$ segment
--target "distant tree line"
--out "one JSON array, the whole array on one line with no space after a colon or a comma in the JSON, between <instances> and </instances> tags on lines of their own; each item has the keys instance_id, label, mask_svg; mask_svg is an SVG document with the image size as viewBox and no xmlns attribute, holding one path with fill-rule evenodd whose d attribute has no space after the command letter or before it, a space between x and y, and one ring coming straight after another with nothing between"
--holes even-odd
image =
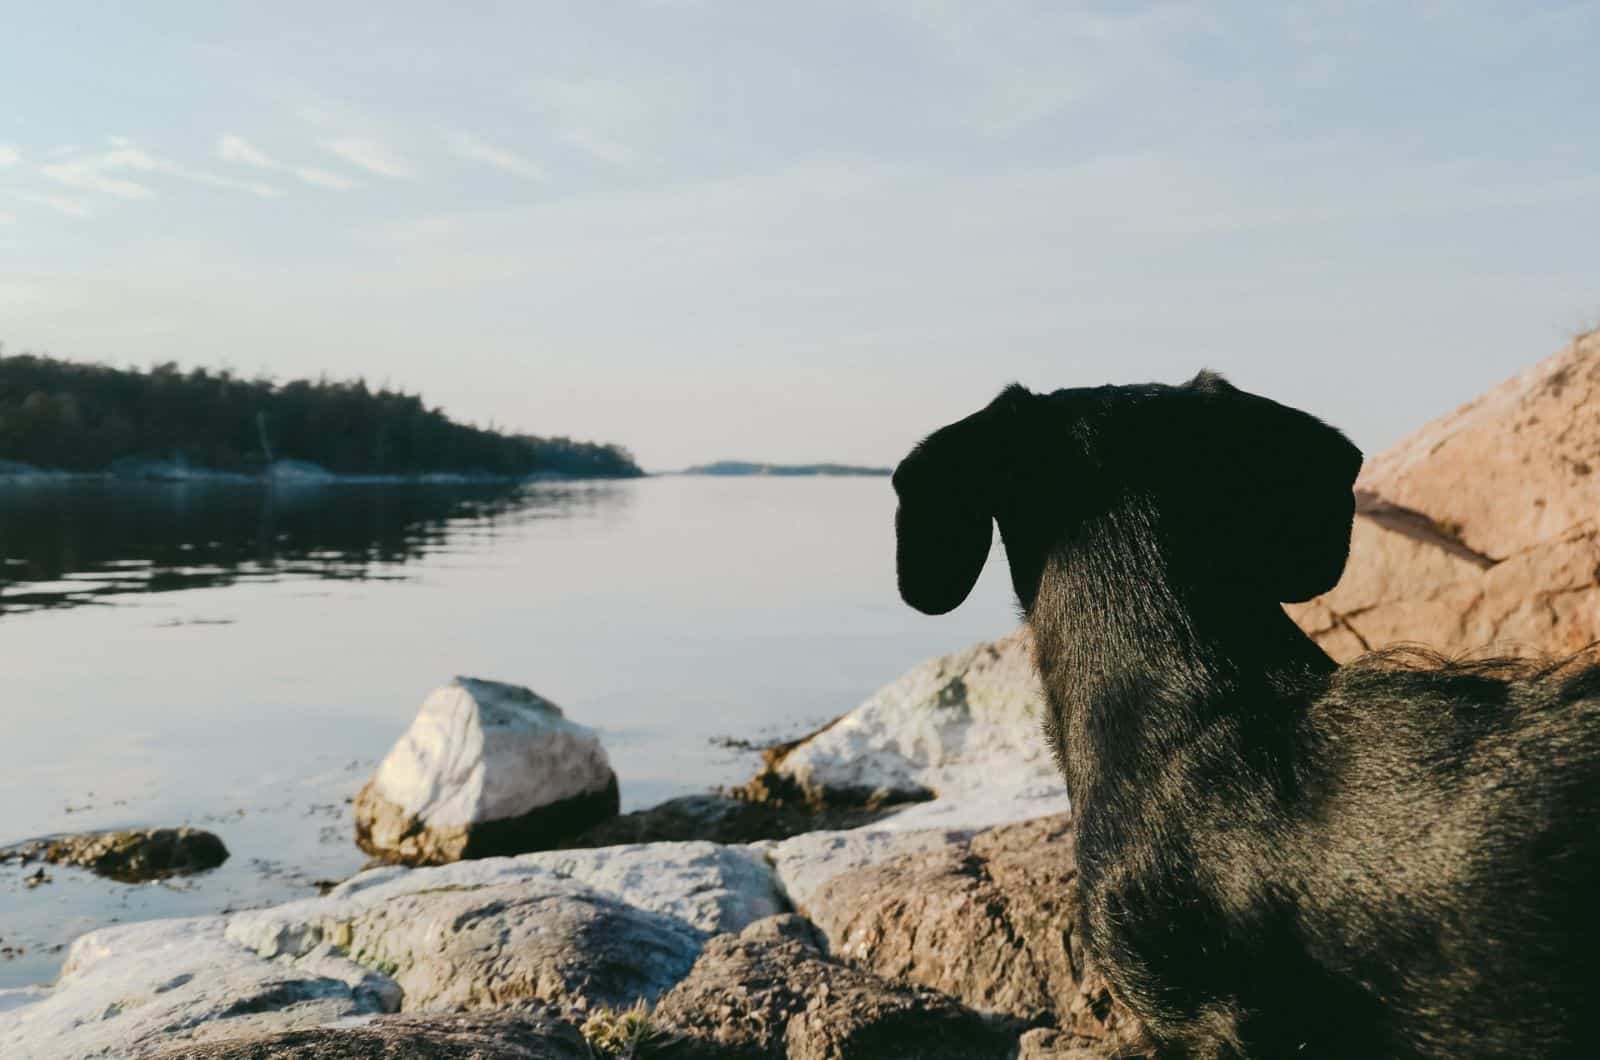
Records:
<instances>
[{"instance_id":1,"label":"distant tree line","mask_svg":"<svg viewBox=\"0 0 1600 1060\"><path fill-rule=\"evenodd\" d=\"M268 379L241 380L227 371L181 370L171 362L144 371L68 362L44 356L17 355L0 358L0 459L65 470L100 471L121 458L181 459L193 465L225 471L257 472L272 460L306 460L338 473L484 472L507 475L556 472L588 477L624 477L642 474L630 454L619 446L501 432L453 422L439 408L427 408L419 396L387 389L371 390L364 381L297 380L280 384Z\"/></svg>"}]
</instances>

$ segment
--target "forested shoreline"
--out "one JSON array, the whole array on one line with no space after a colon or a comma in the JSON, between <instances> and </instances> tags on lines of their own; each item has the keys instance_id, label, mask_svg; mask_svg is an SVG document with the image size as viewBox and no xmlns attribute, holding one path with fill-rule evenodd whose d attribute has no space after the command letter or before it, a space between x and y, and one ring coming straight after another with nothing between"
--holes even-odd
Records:
<instances>
[{"instance_id":1,"label":"forested shoreline","mask_svg":"<svg viewBox=\"0 0 1600 1060\"><path fill-rule=\"evenodd\" d=\"M416 395L384 388L373 390L363 381L241 379L227 371L183 370L171 362L143 370L114 368L29 354L0 357L0 459L52 470L96 473L133 460L170 461L222 472L260 473L276 461L306 461L338 474L399 475L451 472L511 476L551 473L579 477L631 477L643 474L627 450L617 445L505 432L457 423Z\"/></svg>"}]
</instances>

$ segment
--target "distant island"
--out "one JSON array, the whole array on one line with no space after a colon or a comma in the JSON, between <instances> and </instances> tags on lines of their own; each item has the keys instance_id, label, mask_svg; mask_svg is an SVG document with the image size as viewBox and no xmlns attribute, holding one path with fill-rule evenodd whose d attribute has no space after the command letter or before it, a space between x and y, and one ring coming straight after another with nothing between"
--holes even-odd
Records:
<instances>
[{"instance_id":1,"label":"distant island","mask_svg":"<svg viewBox=\"0 0 1600 1060\"><path fill-rule=\"evenodd\" d=\"M136 478L200 477L205 474L285 478L306 481L339 476L398 477L454 476L508 478L623 478L643 475L630 453L619 446L487 429L455 422L416 395L384 388L372 390L362 381L240 379L227 371L181 370L173 362L142 370L69 362L45 356L15 355L0 358L0 472L14 477L29 470L118 474Z\"/></svg>"},{"instance_id":2,"label":"distant island","mask_svg":"<svg viewBox=\"0 0 1600 1060\"><path fill-rule=\"evenodd\" d=\"M818 464L787 465L734 461L719 461L685 469L676 473L684 475L729 476L833 476L850 477L887 476L892 473L892 469L826 463Z\"/></svg>"}]
</instances>

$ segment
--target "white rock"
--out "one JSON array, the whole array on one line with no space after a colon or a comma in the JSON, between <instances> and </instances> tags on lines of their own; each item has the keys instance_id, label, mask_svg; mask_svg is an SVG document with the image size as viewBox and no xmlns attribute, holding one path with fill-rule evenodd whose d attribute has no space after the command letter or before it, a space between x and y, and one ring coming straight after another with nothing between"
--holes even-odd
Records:
<instances>
[{"instance_id":1,"label":"white rock","mask_svg":"<svg viewBox=\"0 0 1600 1060\"><path fill-rule=\"evenodd\" d=\"M925 662L884 687L849 714L789 752L775 768L812 794L860 798L876 793L903 798L931 792L948 799L986 791L997 784L1029 787L1061 783L1040 725L1043 696L1030 656L1025 631Z\"/></svg>"},{"instance_id":2,"label":"white rock","mask_svg":"<svg viewBox=\"0 0 1600 1060\"><path fill-rule=\"evenodd\" d=\"M599 738L590 730L565 718L558 707L524 687L477 679L459 678L429 695L406 733L386 756L356 802L357 838L365 850L414 862L444 862L472 854L487 825L524 820L529 826L523 850L616 813L616 779ZM503 852L503 846L478 853Z\"/></svg>"},{"instance_id":3,"label":"white rock","mask_svg":"<svg viewBox=\"0 0 1600 1060\"><path fill-rule=\"evenodd\" d=\"M986 828L1067 812L1071 804L1042 730L1043 693L1035 673L1025 630L1013 635L923 663L875 693L858 708L790 751L775 767L815 797L850 800L876 795L913 799L933 794L856 830L809 833L785 841L754 844L771 862L790 900L801 910L824 883L842 872L958 841Z\"/></svg>"},{"instance_id":4,"label":"white rock","mask_svg":"<svg viewBox=\"0 0 1600 1060\"><path fill-rule=\"evenodd\" d=\"M43 999L48 996L48 988L41 986L26 986L24 987L0 989L0 1014Z\"/></svg>"},{"instance_id":5,"label":"white rock","mask_svg":"<svg viewBox=\"0 0 1600 1060\"><path fill-rule=\"evenodd\" d=\"M352 878L322 897L234 915L227 936L267 957L308 952L328 935L374 907L411 893L471 890L521 883L570 882L636 907L675 918L707 934L739 930L755 920L785 911L773 872L756 852L705 842L635 844L584 850L542 852L506 858L490 858L412 870L398 867L375 868Z\"/></svg>"},{"instance_id":6,"label":"white rock","mask_svg":"<svg viewBox=\"0 0 1600 1060\"><path fill-rule=\"evenodd\" d=\"M574 796L604 790L613 777L609 761L595 733L566 719L556 706L525 687L461 677L429 695L409 729L381 763L374 778L377 791L407 813L434 825L451 827L519 816L527 811Z\"/></svg>"},{"instance_id":7,"label":"white rock","mask_svg":"<svg viewBox=\"0 0 1600 1060\"><path fill-rule=\"evenodd\" d=\"M1030 771L1014 777L1002 776L989 785L968 785L949 795L943 795L931 801L912 804L873 823L872 828L894 831L933 829L958 829L970 832L1071 811L1071 805L1064 781L1052 766L1048 771Z\"/></svg>"},{"instance_id":8,"label":"white rock","mask_svg":"<svg viewBox=\"0 0 1600 1060\"><path fill-rule=\"evenodd\" d=\"M881 863L902 855L934 849L969 838L972 833L967 830L888 831L869 826L850 830L806 833L783 841L768 841L752 846L765 854L792 904L801 912L806 911L814 894L832 878L847 871Z\"/></svg>"},{"instance_id":9,"label":"white rock","mask_svg":"<svg viewBox=\"0 0 1600 1060\"><path fill-rule=\"evenodd\" d=\"M533 997L625 1006L638 999L653 1000L687 973L706 938L786 910L775 875L760 852L704 842L637 845L487 859L424 869L383 868L363 873L324 896L224 917L155 921L92 932L74 943L56 987L0 992L0 1057L133 1057L182 1040L265 1033L397 1010L497 1007Z\"/></svg>"},{"instance_id":10,"label":"white rock","mask_svg":"<svg viewBox=\"0 0 1600 1060\"><path fill-rule=\"evenodd\" d=\"M65 1060L94 1057L134 1057L183 1040L205 1040L322 1025L340 1018L396 1010L401 993L389 978L326 950L309 952L300 960L267 961L226 938L224 916L181 920L161 920L102 929L81 937L73 944L58 982L49 990L32 989L0 1013L0 1056Z\"/></svg>"}]
</instances>

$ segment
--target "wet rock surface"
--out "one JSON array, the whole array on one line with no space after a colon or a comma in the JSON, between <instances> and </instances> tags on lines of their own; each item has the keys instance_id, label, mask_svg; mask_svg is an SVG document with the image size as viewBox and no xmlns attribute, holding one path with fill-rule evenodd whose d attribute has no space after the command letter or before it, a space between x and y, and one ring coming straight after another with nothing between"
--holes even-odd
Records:
<instances>
[{"instance_id":1,"label":"wet rock surface","mask_svg":"<svg viewBox=\"0 0 1600 1060\"><path fill-rule=\"evenodd\" d=\"M1600 414L1600 332L1590 332L1560 352L1420 430L1367 462L1357 483L1358 510L1349 565L1336 589L1306 604L1290 607L1290 614L1339 661L1399 642L1418 642L1449 654L1569 654L1600 640Z\"/></svg>"},{"instance_id":2,"label":"wet rock surface","mask_svg":"<svg viewBox=\"0 0 1600 1060\"><path fill-rule=\"evenodd\" d=\"M0 862L10 861L25 864L39 862L83 868L101 876L123 882L135 883L200 872L217 867L227 860L229 853L221 839L211 832L187 827L103 831L47 837L0 849Z\"/></svg>"}]
</instances>

